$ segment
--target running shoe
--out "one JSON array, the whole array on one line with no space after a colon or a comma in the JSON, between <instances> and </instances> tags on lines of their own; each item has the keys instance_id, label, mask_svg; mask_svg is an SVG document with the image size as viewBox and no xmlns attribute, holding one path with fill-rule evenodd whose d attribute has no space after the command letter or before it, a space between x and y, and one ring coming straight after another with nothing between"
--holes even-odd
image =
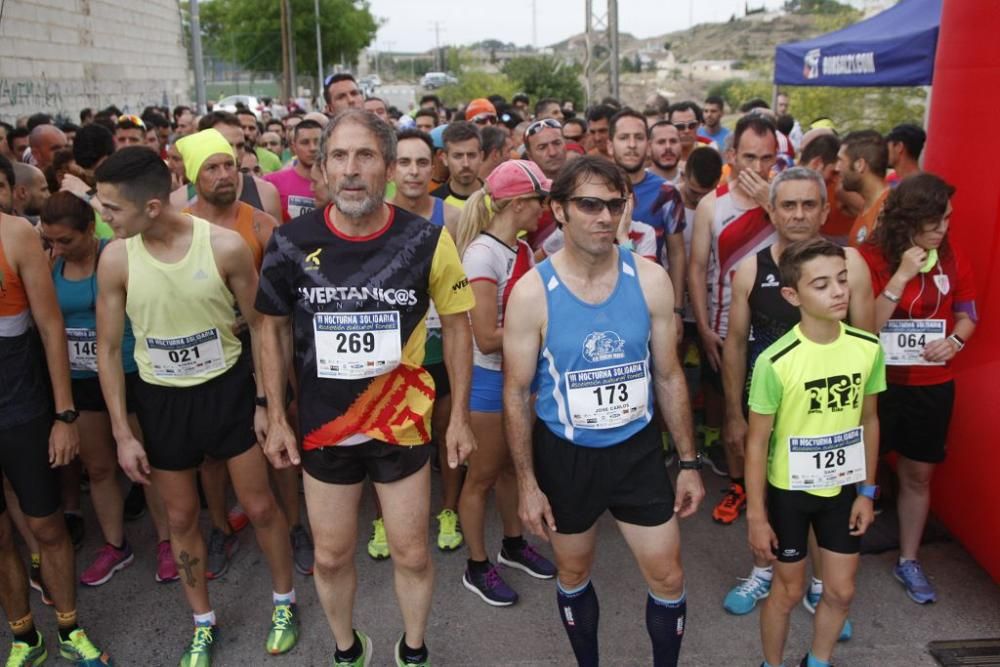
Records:
<instances>
[{"instance_id":1,"label":"running shoe","mask_svg":"<svg viewBox=\"0 0 1000 667\"><path fill-rule=\"evenodd\" d=\"M113 661L107 653L100 650L90 640L82 628L77 628L70 633L68 641L60 639L60 657L80 667L105 667L113 665Z\"/></svg>"},{"instance_id":2,"label":"running shoe","mask_svg":"<svg viewBox=\"0 0 1000 667\"><path fill-rule=\"evenodd\" d=\"M167 583L179 580L179 573L174 560L169 540L165 540L157 544L157 567L155 576L155 580L159 583Z\"/></svg>"},{"instance_id":3,"label":"running shoe","mask_svg":"<svg viewBox=\"0 0 1000 667\"><path fill-rule=\"evenodd\" d=\"M376 560L383 560L389 558L390 554L384 524L384 520L380 517L373 520L373 528L372 535L368 543L367 548L369 556Z\"/></svg>"},{"instance_id":4,"label":"running shoe","mask_svg":"<svg viewBox=\"0 0 1000 667\"><path fill-rule=\"evenodd\" d=\"M403 641L404 637L401 635L400 639L397 641L394 652L396 664L396 667L430 667L431 665L429 657L419 661L405 660L402 656Z\"/></svg>"},{"instance_id":5,"label":"running shoe","mask_svg":"<svg viewBox=\"0 0 1000 667\"><path fill-rule=\"evenodd\" d=\"M30 567L29 580L29 584L31 588L39 592L43 605L52 606L53 602L43 581L41 572L40 561L36 564L33 560Z\"/></svg>"},{"instance_id":6,"label":"running shoe","mask_svg":"<svg viewBox=\"0 0 1000 667\"><path fill-rule=\"evenodd\" d=\"M815 611L821 597L822 593L814 593L811 586L809 586L806 593L803 598L803 605L810 613L815 614ZM844 625L838 638L838 642L845 642L850 640L853 635L853 627L850 619L845 619Z\"/></svg>"},{"instance_id":7,"label":"running shoe","mask_svg":"<svg viewBox=\"0 0 1000 667\"><path fill-rule=\"evenodd\" d=\"M713 510L711 515L716 522L726 525L732 524L739 518L741 510L746 506L746 495L743 486L735 482L731 482L723 498Z\"/></svg>"},{"instance_id":8,"label":"running shoe","mask_svg":"<svg viewBox=\"0 0 1000 667\"><path fill-rule=\"evenodd\" d=\"M213 528L207 545L207 562L205 570L206 579L214 579L222 577L228 569L232 557L239 547L238 536L234 533L227 535L217 528Z\"/></svg>"},{"instance_id":9,"label":"running shoe","mask_svg":"<svg viewBox=\"0 0 1000 667\"><path fill-rule=\"evenodd\" d=\"M138 484L132 484L124 502L123 518L127 521L132 521L140 518L145 514L146 508L146 504L145 495L142 486Z\"/></svg>"},{"instance_id":10,"label":"running shoe","mask_svg":"<svg viewBox=\"0 0 1000 667\"><path fill-rule=\"evenodd\" d=\"M97 556L91 565L81 574L80 581L83 585L94 587L102 585L111 579L115 573L131 565L134 561L134 555L131 546L126 542L120 550L109 544L105 544L98 552Z\"/></svg>"},{"instance_id":11,"label":"running shoe","mask_svg":"<svg viewBox=\"0 0 1000 667\"><path fill-rule=\"evenodd\" d=\"M229 510L227 517L227 521L233 533L237 533L244 529L249 523L249 518L245 511L239 503L238 503Z\"/></svg>"},{"instance_id":12,"label":"running shoe","mask_svg":"<svg viewBox=\"0 0 1000 667\"><path fill-rule=\"evenodd\" d=\"M726 611L735 615L744 615L750 613L756 607L757 603L769 596L772 580L751 575L728 592L724 599L723 606Z\"/></svg>"},{"instance_id":13,"label":"running shoe","mask_svg":"<svg viewBox=\"0 0 1000 667\"><path fill-rule=\"evenodd\" d=\"M439 550L446 551L453 551L460 547L464 540L463 534L459 526L459 521L457 513L453 510L449 509L443 509L437 516L439 527L437 542Z\"/></svg>"},{"instance_id":14,"label":"running shoe","mask_svg":"<svg viewBox=\"0 0 1000 667\"><path fill-rule=\"evenodd\" d=\"M300 524L293 527L290 532L290 537L292 549L294 566L297 572L305 576L313 575L314 563L314 544L310 535L304 527Z\"/></svg>"},{"instance_id":15,"label":"running shoe","mask_svg":"<svg viewBox=\"0 0 1000 667\"><path fill-rule=\"evenodd\" d=\"M893 572L895 577L903 586L909 598L920 605L936 602L936 591L923 571L919 562L915 560L908 560L896 565Z\"/></svg>"},{"instance_id":16,"label":"running shoe","mask_svg":"<svg viewBox=\"0 0 1000 667\"><path fill-rule=\"evenodd\" d=\"M275 604L273 610L270 629L266 644L267 651L274 656L288 652L296 645L299 635L299 622L297 616L297 606L293 604Z\"/></svg>"},{"instance_id":17,"label":"running shoe","mask_svg":"<svg viewBox=\"0 0 1000 667\"><path fill-rule=\"evenodd\" d=\"M218 634L218 627L214 625L195 625L192 642L180 660L180 667L211 667L213 646Z\"/></svg>"},{"instance_id":18,"label":"running shoe","mask_svg":"<svg viewBox=\"0 0 1000 667\"><path fill-rule=\"evenodd\" d=\"M34 667L45 662L48 656L45 645L43 636L39 632L37 645L31 646L25 642L15 640L12 644L9 656L6 663L6 667Z\"/></svg>"},{"instance_id":19,"label":"running shoe","mask_svg":"<svg viewBox=\"0 0 1000 667\"><path fill-rule=\"evenodd\" d=\"M477 594L483 601L492 606L502 607L516 604L519 595L505 583L496 565L490 565L486 572L474 573L467 567L462 581L465 588Z\"/></svg>"},{"instance_id":20,"label":"running shoe","mask_svg":"<svg viewBox=\"0 0 1000 667\"><path fill-rule=\"evenodd\" d=\"M518 569L538 579L551 579L556 575L557 569L550 561L540 554L529 544L525 541L520 549L512 553L502 547L497 557L499 563L512 568Z\"/></svg>"},{"instance_id":21,"label":"running shoe","mask_svg":"<svg viewBox=\"0 0 1000 667\"><path fill-rule=\"evenodd\" d=\"M349 661L337 659L335 653L333 667L367 667L371 664L372 650L372 640L364 633L355 628L355 641L360 643L362 648L362 652L355 660Z\"/></svg>"},{"instance_id":22,"label":"running shoe","mask_svg":"<svg viewBox=\"0 0 1000 667\"><path fill-rule=\"evenodd\" d=\"M64 517L68 532L75 550L79 550L82 546L85 535L85 523L83 517L77 513L64 512Z\"/></svg>"}]
</instances>

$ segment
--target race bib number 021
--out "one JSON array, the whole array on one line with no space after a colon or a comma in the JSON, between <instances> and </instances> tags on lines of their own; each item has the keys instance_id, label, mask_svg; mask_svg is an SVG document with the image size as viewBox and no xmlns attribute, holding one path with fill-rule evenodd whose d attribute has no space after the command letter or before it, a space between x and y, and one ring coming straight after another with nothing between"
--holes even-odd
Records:
<instances>
[{"instance_id":1,"label":"race bib number 021","mask_svg":"<svg viewBox=\"0 0 1000 667\"><path fill-rule=\"evenodd\" d=\"M66 332L71 370L76 371L86 371L97 372L98 368L97 363L96 330L84 328L67 328Z\"/></svg>"},{"instance_id":2,"label":"race bib number 021","mask_svg":"<svg viewBox=\"0 0 1000 667\"><path fill-rule=\"evenodd\" d=\"M173 338L146 338L146 344L154 375L163 378L172 378L198 376L221 369L225 366L220 334L218 329L214 328L193 335Z\"/></svg>"},{"instance_id":3,"label":"race bib number 021","mask_svg":"<svg viewBox=\"0 0 1000 667\"><path fill-rule=\"evenodd\" d=\"M373 377L389 372L398 366L401 360L401 334L400 317L398 311L377 311L352 313L315 313L314 318L314 335L316 351L318 377L333 379L359 379Z\"/></svg>"},{"instance_id":4,"label":"race bib number 021","mask_svg":"<svg viewBox=\"0 0 1000 667\"><path fill-rule=\"evenodd\" d=\"M567 396L573 427L587 429L608 429L622 426L642 417L647 410L648 390L648 378L645 363L636 362L583 371L571 371L566 373Z\"/></svg>"},{"instance_id":5,"label":"race bib number 021","mask_svg":"<svg viewBox=\"0 0 1000 667\"><path fill-rule=\"evenodd\" d=\"M884 351L886 365L944 365L944 362L928 362L922 355L924 347L934 341L944 339L946 335L944 319L913 320L905 319L889 319L880 332L880 338Z\"/></svg>"},{"instance_id":6,"label":"race bib number 021","mask_svg":"<svg viewBox=\"0 0 1000 667\"><path fill-rule=\"evenodd\" d=\"M866 465L862 426L843 432L829 435L789 437L788 441L789 455L789 488L793 490L812 490L846 485L866 481Z\"/></svg>"}]
</instances>

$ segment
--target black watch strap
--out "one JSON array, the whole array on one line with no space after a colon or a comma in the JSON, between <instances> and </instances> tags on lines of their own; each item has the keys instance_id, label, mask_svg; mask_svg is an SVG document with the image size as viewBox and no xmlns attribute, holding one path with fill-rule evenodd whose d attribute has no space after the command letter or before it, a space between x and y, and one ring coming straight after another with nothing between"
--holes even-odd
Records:
<instances>
[{"instance_id":1,"label":"black watch strap","mask_svg":"<svg viewBox=\"0 0 1000 667\"><path fill-rule=\"evenodd\" d=\"M54 419L66 423L71 423L75 422L79 415L79 412L75 409L70 409L65 411L54 413Z\"/></svg>"},{"instance_id":2,"label":"black watch strap","mask_svg":"<svg viewBox=\"0 0 1000 667\"><path fill-rule=\"evenodd\" d=\"M266 408L268 406L268 402L266 396L261 397L260 395L255 398L255 406L260 407Z\"/></svg>"},{"instance_id":3,"label":"black watch strap","mask_svg":"<svg viewBox=\"0 0 1000 667\"><path fill-rule=\"evenodd\" d=\"M693 460L679 460L678 465L680 470L701 470L703 467L703 460L700 454L697 454Z\"/></svg>"}]
</instances>

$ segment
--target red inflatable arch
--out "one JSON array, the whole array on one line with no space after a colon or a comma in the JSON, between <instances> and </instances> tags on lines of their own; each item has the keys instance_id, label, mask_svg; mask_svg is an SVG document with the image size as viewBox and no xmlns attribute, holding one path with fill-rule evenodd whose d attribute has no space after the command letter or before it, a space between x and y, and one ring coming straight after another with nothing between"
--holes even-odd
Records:
<instances>
[{"instance_id":1,"label":"red inflatable arch","mask_svg":"<svg viewBox=\"0 0 1000 667\"><path fill-rule=\"evenodd\" d=\"M938 174L957 187L950 238L971 259L975 272L980 322L972 342L956 359L956 402L949 436L947 461L935 473L932 509L985 569L1000 584L1000 502L998 498L1000 462L1000 166L996 163L1000 150L1000 132L993 121L1000 105L1000 16L996 0L945 0L938 43L924 169Z\"/></svg>"}]
</instances>

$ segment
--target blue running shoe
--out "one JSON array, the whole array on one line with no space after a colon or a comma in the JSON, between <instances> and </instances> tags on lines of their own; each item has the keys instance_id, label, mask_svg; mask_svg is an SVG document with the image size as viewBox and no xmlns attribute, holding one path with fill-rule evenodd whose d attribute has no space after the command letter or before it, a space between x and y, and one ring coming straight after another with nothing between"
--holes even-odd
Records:
<instances>
[{"instance_id":1,"label":"blue running shoe","mask_svg":"<svg viewBox=\"0 0 1000 667\"><path fill-rule=\"evenodd\" d=\"M909 598L920 605L936 602L936 591L926 576L917 560L908 560L896 565L893 572L895 577L903 586Z\"/></svg>"},{"instance_id":2,"label":"blue running shoe","mask_svg":"<svg viewBox=\"0 0 1000 667\"><path fill-rule=\"evenodd\" d=\"M815 611L821 597L821 593L813 593L811 586L809 586L803 598L802 604L806 610L815 615ZM847 642L853 637L853 627L850 619L845 619L844 625L838 638L838 642Z\"/></svg>"},{"instance_id":3,"label":"blue running shoe","mask_svg":"<svg viewBox=\"0 0 1000 667\"><path fill-rule=\"evenodd\" d=\"M509 606L515 604L518 599L518 594L505 583L496 565L490 565L489 569L480 573L472 572L468 567L463 577L463 586L478 595L483 601L492 606Z\"/></svg>"},{"instance_id":4,"label":"blue running shoe","mask_svg":"<svg viewBox=\"0 0 1000 667\"><path fill-rule=\"evenodd\" d=\"M514 552L502 547L497 557L500 564L521 570L535 578L548 579L555 577L557 570L553 563L540 554L528 543L524 542L522 547Z\"/></svg>"},{"instance_id":5,"label":"blue running shoe","mask_svg":"<svg viewBox=\"0 0 1000 667\"><path fill-rule=\"evenodd\" d=\"M735 615L744 615L750 613L759 601L765 599L770 594L771 581L755 576L740 580L743 581L728 592L722 605L726 611Z\"/></svg>"}]
</instances>

